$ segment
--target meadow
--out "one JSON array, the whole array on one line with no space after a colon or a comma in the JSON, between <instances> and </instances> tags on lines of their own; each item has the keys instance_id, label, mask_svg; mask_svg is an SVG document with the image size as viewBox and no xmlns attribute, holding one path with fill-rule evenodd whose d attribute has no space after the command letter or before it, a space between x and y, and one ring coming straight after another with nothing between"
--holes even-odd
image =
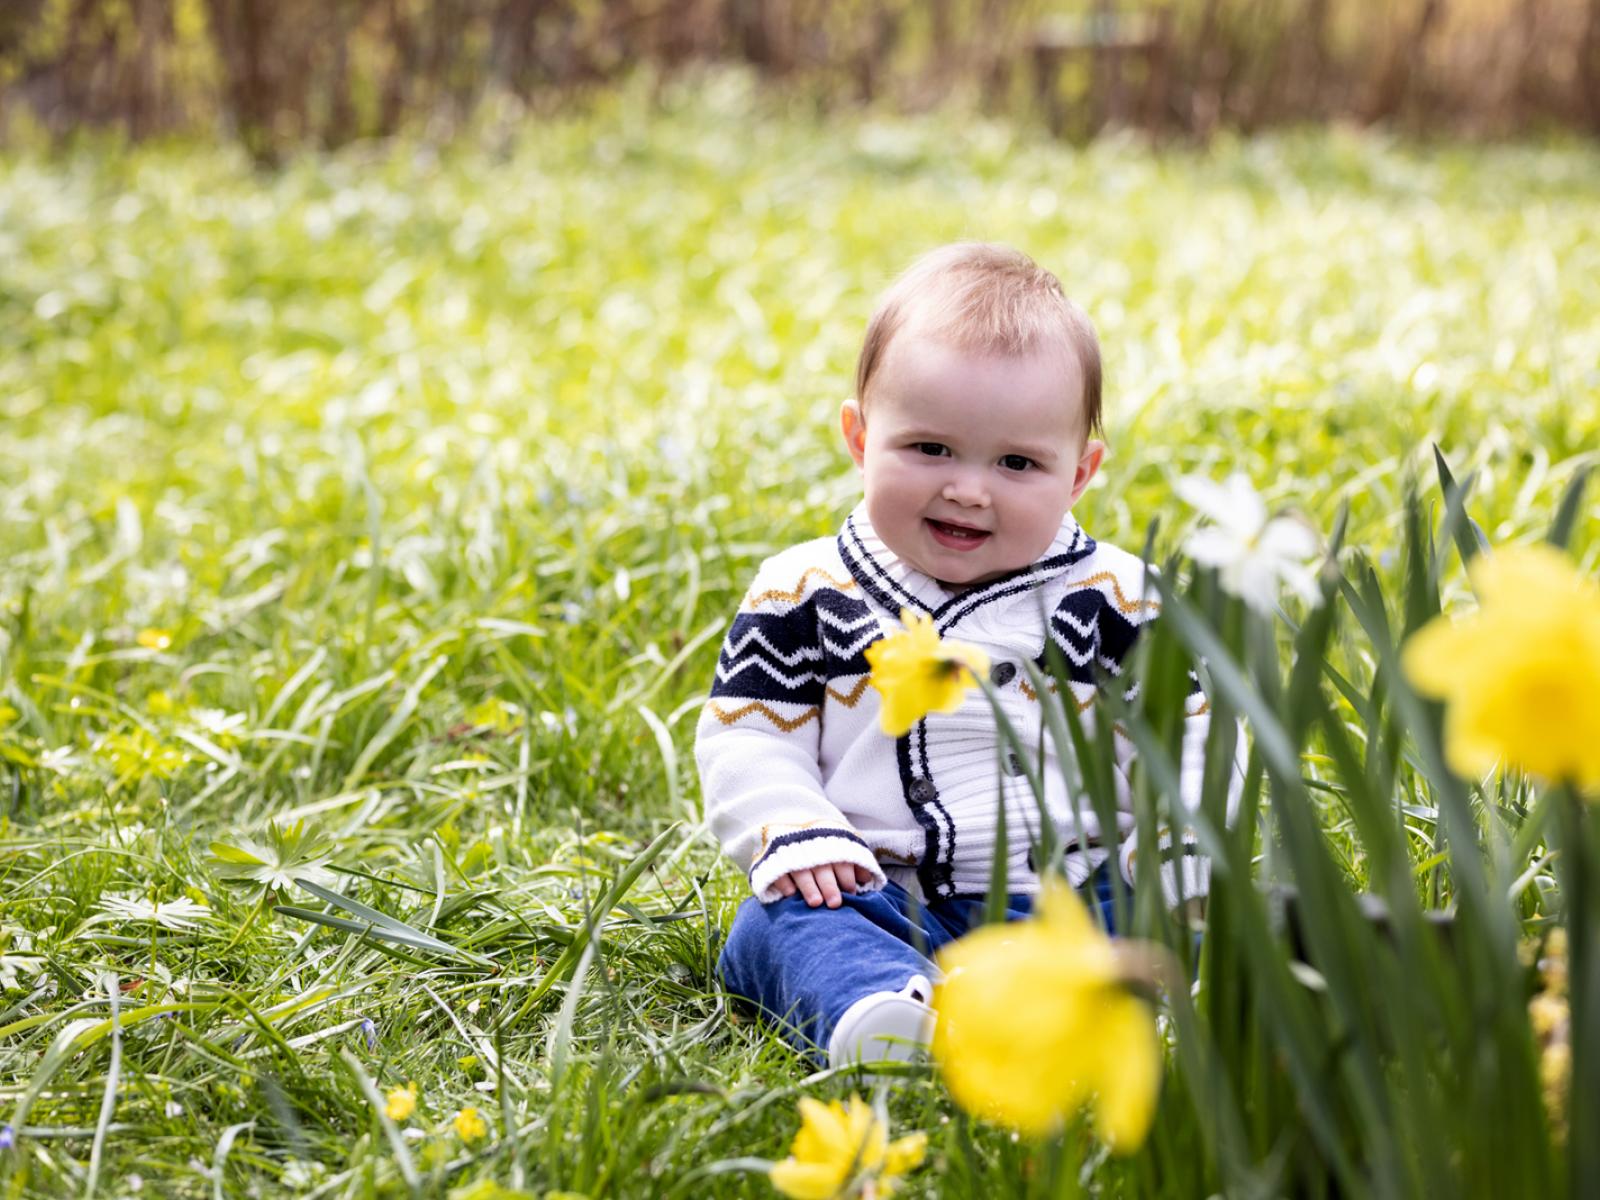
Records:
<instances>
[{"instance_id":1,"label":"meadow","mask_svg":"<svg viewBox=\"0 0 1600 1200\"><path fill-rule=\"evenodd\" d=\"M1172 493L1178 476L1248 473L1273 507L1293 508L1367 557L1386 590L1405 580L1408 511L1441 517L1432 446L1473 486L1466 508L1493 544L1540 538L1600 439L1600 153L1592 144L1410 145L1344 128L1159 150L1112 138L1079 150L971 117L810 116L719 77L656 107L624 88L562 117L488 116L470 139L359 144L258 173L237 150L182 144L0 154L0 1182L4 1196L771 1195L760 1168L788 1151L799 1096L844 1097L861 1082L823 1076L724 1002L713 977L719 939L747 886L700 826L691 736L723 631L756 563L778 547L835 530L858 492L834 423L874 293L919 251L955 237L1010 241L1055 270L1097 323L1106 353L1109 460L1077 514L1095 536L1165 558L1194 519ZM928 1163L902 1183L908 1196L1024 1194L1043 1184L1026 1145L955 1110L934 1074L919 1074L888 1096L895 1129L929 1132ZM1092 1150L1051 1193L1192 1194L1188 1182L1229 1177L1170 1088L1156 1157L1127 1168ZM1355 820L1322 788L1322 823L1352 887L1369 882ZM1443 855L1421 790L1404 818L1424 894ZM1570 554L1593 576L1600 536L1593 489L1571 525ZM1253 1157L1265 1195L1289 1188L1270 1165L1294 1155L1265 1131ZM1375 656L1345 638L1328 657L1370 677ZM1452 560L1434 578L1448 605L1466 599L1465 576ZM393 1120L383 1097L411 1082L415 1111Z\"/></svg>"}]
</instances>

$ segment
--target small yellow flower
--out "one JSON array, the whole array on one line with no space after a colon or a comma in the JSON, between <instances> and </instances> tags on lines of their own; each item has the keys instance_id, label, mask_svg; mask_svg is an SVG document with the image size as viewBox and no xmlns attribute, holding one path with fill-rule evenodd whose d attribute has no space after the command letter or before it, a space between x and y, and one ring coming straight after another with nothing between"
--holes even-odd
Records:
<instances>
[{"instance_id":1,"label":"small yellow flower","mask_svg":"<svg viewBox=\"0 0 1600 1200\"><path fill-rule=\"evenodd\" d=\"M1569 1017L1569 1005L1563 997L1542 991L1529 1001L1528 1008L1530 1023L1534 1033L1541 1041L1549 1039L1560 1030L1566 1027Z\"/></svg>"},{"instance_id":2,"label":"small yellow flower","mask_svg":"<svg viewBox=\"0 0 1600 1200\"><path fill-rule=\"evenodd\" d=\"M887 1196L893 1191L897 1177L918 1167L926 1150L926 1134L917 1133L888 1143L886 1124L868 1103L853 1094L847 1103L835 1100L825 1104L807 1096L798 1101L802 1124L792 1144L789 1158L773 1164L768 1175L777 1191L796 1200L828 1200L861 1194L870 1187L876 1196Z\"/></svg>"},{"instance_id":3,"label":"small yellow flower","mask_svg":"<svg viewBox=\"0 0 1600 1200\"><path fill-rule=\"evenodd\" d=\"M460 1110L452 1121L452 1127L459 1138L465 1143L469 1144L484 1137L488 1131L488 1125L477 1108L468 1106Z\"/></svg>"},{"instance_id":4,"label":"small yellow flower","mask_svg":"<svg viewBox=\"0 0 1600 1200\"><path fill-rule=\"evenodd\" d=\"M1479 776L1503 762L1550 781L1572 782L1581 788L1600 787L1600 649L1600 584L1579 574L1561 552L1530 544L1476 557L1470 575L1481 605L1476 613L1455 623L1439 617L1417 632L1404 648L1403 663L1406 674L1421 693L1446 701L1445 752L1451 767L1465 776Z\"/></svg>"},{"instance_id":5,"label":"small yellow flower","mask_svg":"<svg viewBox=\"0 0 1600 1200\"><path fill-rule=\"evenodd\" d=\"M1545 991L1557 994L1565 994L1568 986L1568 948L1566 930L1558 926L1550 931L1545 942L1543 954L1538 963Z\"/></svg>"},{"instance_id":6,"label":"small yellow flower","mask_svg":"<svg viewBox=\"0 0 1600 1200\"><path fill-rule=\"evenodd\" d=\"M403 1087L397 1087L390 1089L386 1096L385 1115L395 1122L407 1120L415 1111L418 1095L417 1085L413 1082L409 1082Z\"/></svg>"},{"instance_id":7,"label":"small yellow flower","mask_svg":"<svg viewBox=\"0 0 1600 1200\"><path fill-rule=\"evenodd\" d=\"M136 642L140 647L154 651L164 651L171 647L173 638L169 630L158 628L144 628L136 636Z\"/></svg>"},{"instance_id":8,"label":"small yellow flower","mask_svg":"<svg viewBox=\"0 0 1600 1200\"><path fill-rule=\"evenodd\" d=\"M155 716L171 716L176 710L176 706L170 695L165 690L153 690L146 694L145 705L149 713Z\"/></svg>"},{"instance_id":9,"label":"small yellow flower","mask_svg":"<svg viewBox=\"0 0 1600 1200\"><path fill-rule=\"evenodd\" d=\"M509 732L515 728L518 720L516 707L496 697L492 697L469 709L465 715L466 722L471 726L497 733Z\"/></svg>"},{"instance_id":10,"label":"small yellow flower","mask_svg":"<svg viewBox=\"0 0 1600 1200\"><path fill-rule=\"evenodd\" d=\"M1130 1152L1142 1142L1154 1112L1163 1068L1153 1016L1146 1004L1125 990L1119 953L1064 885L1047 879L1034 920L982 928L947 946L937 957L945 977L933 996L937 1018L932 1048L953 1098L965 1109L1034 1136L1050 1132L1092 1097L1098 1133L1114 1151Z\"/></svg>"},{"instance_id":11,"label":"small yellow flower","mask_svg":"<svg viewBox=\"0 0 1600 1200\"><path fill-rule=\"evenodd\" d=\"M125 733L110 733L97 740L94 747L96 754L108 762L123 780L147 777L162 779L170 778L186 764L187 760L185 753L160 741L141 727L135 727Z\"/></svg>"},{"instance_id":12,"label":"small yellow flower","mask_svg":"<svg viewBox=\"0 0 1600 1200\"><path fill-rule=\"evenodd\" d=\"M1564 1097L1571 1073L1571 1048L1568 1043L1558 1041L1552 1043L1543 1050L1540 1061L1540 1071L1541 1081L1548 1094Z\"/></svg>"},{"instance_id":13,"label":"small yellow flower","mask_svg":"<svg viewBox=\"0 0 1600 1200\"><path fill-rule=\"evenodd\" d=\"M974 685L973 673L988 670L988 657L976 647L962 643L941 641L930 617L905 608L900 616L906 630L873 643L864 651L871 670L871 685L881 694L881 727L887 735L899 737L930 712L953 712L961 706L966 691Z\"/></svg>"}]
</instances>

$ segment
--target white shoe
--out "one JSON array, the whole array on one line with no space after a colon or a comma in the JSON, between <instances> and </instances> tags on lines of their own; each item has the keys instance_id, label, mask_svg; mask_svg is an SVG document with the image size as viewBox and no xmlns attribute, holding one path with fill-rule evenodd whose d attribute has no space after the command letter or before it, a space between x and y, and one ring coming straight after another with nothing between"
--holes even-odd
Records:
<instances>
[{"instance_id":1,"label":"white shoe","mask_svg":"<svg viewBox=\"0 0 1600 1200\"><path fill-rule=\"evenodd\" d=\"M931 1041L934 1015L929 1003L932 996L932 983L920 974L914 976L900 992L882 991L870 994L856 1001L841 1016L830 1038L827 1050L830 1067L836 1068L864 1063L909 1061L920 1056Z\"/></svg>"}]
</instances>

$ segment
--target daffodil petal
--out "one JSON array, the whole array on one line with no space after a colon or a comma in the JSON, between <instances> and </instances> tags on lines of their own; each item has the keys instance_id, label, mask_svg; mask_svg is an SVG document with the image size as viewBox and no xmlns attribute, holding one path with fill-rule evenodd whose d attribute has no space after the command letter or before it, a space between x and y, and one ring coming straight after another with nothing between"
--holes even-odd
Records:
<instances>
[{"instance_id":1,"label":"daffodil petal","mask_svg":"<svg viewBox=\"0 0 1600 1200\"><path fill-rule=\"evenodd\" d=\"M1279 516L1268 521L1258 540L1258 549L1264 554L1275 558L1301 560L1311 557L1318 551L1318 539L1316 533L1303 522L1292 517Z\"/></svg>"},{"instance_id":2,"label":"daffodil petal","mask_svg":"<svg viewBox=\"0 0 1600 1200\"><path fill-rule=\"evenodd\" d=\"M1033 920L1012 925L995 925L970 933L939 952L938 961L944 976L934 993L936 1020L932 1048L953 1099L969 1111L1030 1134L1048 1133L1079 1107L1086 1094L1082 1049L1096 1038L1094 999L1106 991L1095 944L1077 945L1047 920Z\"/></svg>"},{"instance_id":3,"label":"daffodil petal","mask_svg":"<svg viewBox=\"0 0 1600 1200\"><path fill-rule=\"evenodd\" d=\"M987 657L981 650L963 643L942 643L930 617L907 610L902 613L904 632L875 641L864 653L871 670L870 683L880 696L880 726L887 735L902 736L930 712L953 712L961 707L967 690L973 685L972 670L987 670Z\"/></svg>"},{"instance_id":4,"label":"daffodil petal","mask_svg":"<svg viewBox=\"0 0 1600 1200\"><path fill-rule=\"evenodd\" d=\"M926 1133L918 1132L895 1140L887 1148L883 1170L886 1177L902 1175L913 1170L924 1161L928 1139Z\"/></svg>"},{"instance_id":5,"label":"daffodil petal","mask_svg":"<svg viewBox=\"0 0 1600 1200\"><path fill-rule=\"evenodd\" d=\"M853 1150L850 1129L843 1106L837 1100L826 1104L811 1097L802 1097L798 1103L801 1120L801 1127L793 1142L793 1153L800 1161L819 1162L850 1156Z\"/></svg>"},{"instance_id":6,"label":"daffodil petal","mask_svg":"<svg viewBox=\"0 0 1600 1200\"><path fill-rule=\"evenodd\" d=\"M1418 691L1430 697L1441 698L1451 693L1461 673L1464 649L1469 649L1472 640L1466 627L1439 618L1422 627L1405 644L1401 654L1403 672Z\"/></svg>"},{"instance_id":7,"label":"daffodil petal","mask_svg":"<svg viewBox=\"0 0 1600 1200\"><path fill-rule=\"evenodd\" d=\"M840 1172L834 1165L798 1161L791 1158L774 1164L769 1170L769 1180L780 1193L795 1200L829 1200L837 1194L844 1182Z\"/></svg>"},{"instance_id":8,"label":"daffodil petal","mask_svg":"<svg viewBox=\"0 0 1600 1200\"><path fill-rule=\"evenodd\" d=\"M1185 553L1199 565L1220 568L1235 562L1243 556L1243 544L1239 539L1214 526L1207 526L1195 530L1185 539L1183 546Z\"/></svg>"},{"instance_id":9,"label":"daffodil petal","mask_svg":"<svg viewBox=\"0 0 1600 1200\"><path fill-rule=\"evenodd\" d=\"M1097 1131L1110 1148L1119 1153L1128 1153L1143 1143L1155 1110L1162 1074L1161 1053L1152 1016L1144 1003L1125 993L1106 1003L1101 1009L1098 1032L1104 1066L1098 1074L1095 1119Z\"/></svg>"}]
</instances>

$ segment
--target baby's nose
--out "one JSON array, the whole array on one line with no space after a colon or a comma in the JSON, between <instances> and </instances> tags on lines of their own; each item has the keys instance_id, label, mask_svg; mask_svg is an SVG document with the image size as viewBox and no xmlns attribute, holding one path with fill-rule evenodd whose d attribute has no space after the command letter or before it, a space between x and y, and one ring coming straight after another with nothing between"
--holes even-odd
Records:
<instances>
[{"instance_id":1,"label":"baby's nose","mask_svg":"<svg viewBox=\"0 0 1600 1200\"><path fill-rule=\"evenodd\" d=\"M989 503L988 491L982 480L974 473L962 472L952 476L946 483L943 492L943 497L946 501L959 504L966 507L987 507Z\"/></svg>"}]
</instances>

